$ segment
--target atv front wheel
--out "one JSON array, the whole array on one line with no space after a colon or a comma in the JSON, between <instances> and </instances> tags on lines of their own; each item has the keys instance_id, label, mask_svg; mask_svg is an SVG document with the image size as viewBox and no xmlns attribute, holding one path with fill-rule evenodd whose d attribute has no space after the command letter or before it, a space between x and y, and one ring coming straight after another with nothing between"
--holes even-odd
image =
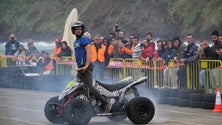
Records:
<instances>
[{"instance_id":1,"label":"atv front wheel","mask_svg":"<svg viewBox=\"0 0 222 125\"><path fill-rule=\"evenodd\" d=\"M58 110L61 103L62 102L58 100L58 96L57 96L50 98L46 103L44 108L44 112L47 119L51 122L57 124L64 123L65 121L62 115L58 113Z\"/></svg>"},{"instance_id":2,"label":"atv front wheel","mask_svg":"<svg viewBox=\"0 0 222 125\"><path fill-rule=\"evenodd\" d=\"M147 98L143 97L136 97L134 98L129 102L127 114L128 118L135 124L146 124L152 120L154 116L155 112L155 109L153 104L151 100Z\"/></svg>"},{"instance_id":3,"label":"atv front wheel","mask_svg":"<svg viewBox=\"0 0 222 125\"><path fill-rule=\"evenodd\" d=\"M64 116L65 120L70 124L68 125L86 125L90 122L91 118L93 115L93 111L92 107L89 102L86 101L82 99L78 98L73 100L72 100L68 103L64 109Z\"/></svg>"}]
</instances>

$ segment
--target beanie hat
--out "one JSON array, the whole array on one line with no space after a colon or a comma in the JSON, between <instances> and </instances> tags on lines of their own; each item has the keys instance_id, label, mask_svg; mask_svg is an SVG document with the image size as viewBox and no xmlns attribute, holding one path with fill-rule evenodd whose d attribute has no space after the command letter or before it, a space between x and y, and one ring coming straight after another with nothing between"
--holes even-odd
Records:
<instances>
[{"instance_id":1,"label":"beanie hat","mask_svg":"<svg viewBox=\"0 0 222 125\"><path fill-rule=\"evenodd\" d=\"M211 36L214 36L212 35L219 37L219 32L215 30L215 31L212 32Z\"/></svg>"}]
</instances>

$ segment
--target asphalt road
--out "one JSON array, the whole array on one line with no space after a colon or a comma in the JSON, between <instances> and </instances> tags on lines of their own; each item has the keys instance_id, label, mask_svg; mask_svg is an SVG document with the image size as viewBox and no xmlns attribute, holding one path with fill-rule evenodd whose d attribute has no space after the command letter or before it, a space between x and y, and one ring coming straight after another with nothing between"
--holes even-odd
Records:
<instances>
[{"instance_id":1,"label":"asphalt road","mask_svg":"<svg viewBox=\"0 0 222 125\"><path fill-rule=\"evenodd\" d=\"M46 92L39 91L23 90L18 89L0 88L0 125L53 125L45 118L43 110L45 102L52 96L58 95L58 93ZM214 113L210 111L212 110L207 110L199 108L183 108L175 106L165 105L159 105L155 104L156 112L153 120L148 124L157 125L222 125L222 113ZM91 119L90 125L132 125L132 122L127 119L121 122L113 122L105 117L95 117Z\"/></svg>"}]
</instances>

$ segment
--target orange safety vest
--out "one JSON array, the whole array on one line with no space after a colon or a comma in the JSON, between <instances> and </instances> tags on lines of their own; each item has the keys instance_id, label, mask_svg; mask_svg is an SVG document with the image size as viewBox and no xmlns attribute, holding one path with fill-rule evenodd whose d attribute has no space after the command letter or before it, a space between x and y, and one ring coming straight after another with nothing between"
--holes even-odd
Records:
<instances>
[{"instance_id":1,"label":"orange safety vest","mask_svg":"<svg viewBox=\"0 0 222 125\"><path fill-rule=\"evenodd\" d=\"M101 48L98 49L98 51L97 53L96 46L94 45L95 44L91 45L92 52L92 56L91 61L94 62L98 60L100 62L105 62L105 56L106 46L105 45L101 45Z\"/></svg>"},{"instance_id":2,"label":"orange safety vest","mask_svg":"<svg viewBox=\"0 0 222 125\"><path fill-rule=\"evenodd\" d=\"M51 59L49 63L44 67L44 71L49 71L53 69L54 68L52 59L50 58ZM42 58L42 63L44 63L44 58Z\"/></svg>"},{"instance_id":3,"label":"orange safety vest","mask_svg":"<svg viewBox=\"0 0 222 125\"><path fill-rule=\"evenodd\" d=\"M59 47L55 47L53 53L55 55L59 55L61 51L61 46Z\"/></svg>"}]
</instances>

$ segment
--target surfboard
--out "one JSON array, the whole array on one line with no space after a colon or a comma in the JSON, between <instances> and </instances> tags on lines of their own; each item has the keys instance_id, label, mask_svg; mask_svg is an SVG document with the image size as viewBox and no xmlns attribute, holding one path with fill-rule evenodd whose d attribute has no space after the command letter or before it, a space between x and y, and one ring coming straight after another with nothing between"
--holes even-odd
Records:
<instances>
[{"instance_id":1,"label":"surfboard","mask_svg":"<svg viewBox=\"0 0 222 125\"><path fill-rule=\"evenodd\" d=\"M74 8L70 13L66 20L65 26L64 29L62 41L67 41L67 42L70 47L72 51L73 52L74 52L74 48L73 43L76 38L75 35L73 35L71 31L71 27L72 23L78 20L78 12L76 8Z\"/></svg>"}]
</instances>

